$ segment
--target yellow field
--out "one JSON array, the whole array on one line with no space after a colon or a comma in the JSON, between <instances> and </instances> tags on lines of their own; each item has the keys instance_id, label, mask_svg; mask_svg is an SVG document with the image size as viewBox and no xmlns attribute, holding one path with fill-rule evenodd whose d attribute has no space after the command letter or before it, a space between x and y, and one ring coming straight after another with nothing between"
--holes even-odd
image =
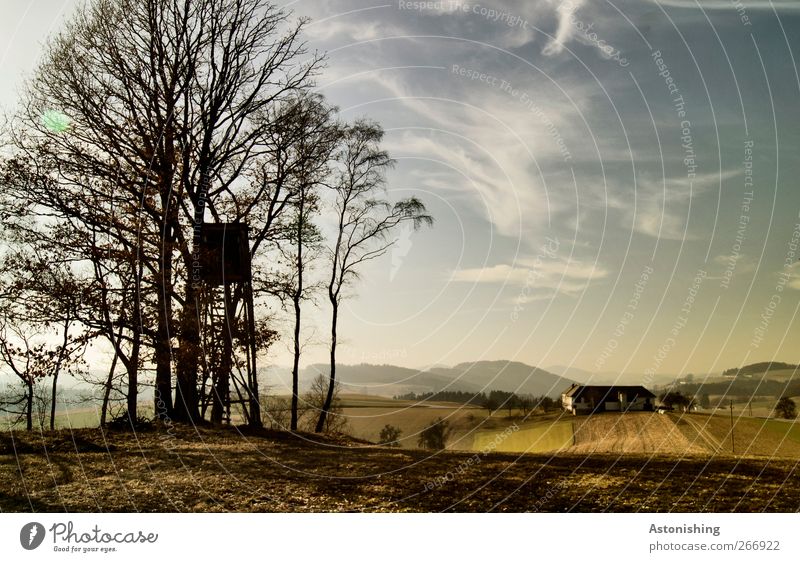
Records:
<instances>
[{"instance_id":1,"label":"yellow field","mask_svg":"<svg viewBox=\"0 0 800 562\"><path fill-rule=\"evenodd\" d=\"M478 430L474 432L471 450L522 453L534 453L553 452L571 447L574 443L574 423L570 420L554 420L550 421L528 423L516 426L519 430L514 430L512 425L508 430Z\"/></svg>"}]
</instances>

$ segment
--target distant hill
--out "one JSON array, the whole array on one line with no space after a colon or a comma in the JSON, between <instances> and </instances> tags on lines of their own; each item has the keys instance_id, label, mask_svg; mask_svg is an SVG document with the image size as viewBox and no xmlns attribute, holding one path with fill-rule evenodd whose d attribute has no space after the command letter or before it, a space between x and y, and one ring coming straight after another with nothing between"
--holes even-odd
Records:
<instances>
[{"instance_id":1,"label":"distant hill","mask_svg":"<svg viewBox=\"0 0 800 562\"><path fill-rule=\"evenodd\" d=\"M457 377L438 374L439 368L432 371L406 368L392 365L386 365L360 364L356 365L337 365L337 378L343 386L342 392L390 396L412 392L417 393L444 390L442 389L478 392L482 386L464 381L455 381ZM328 375L330 367L326 364L314 364L303 370L302 376L308 383L319 374Z\"/></svg>"},{"instance_id":2,"label":"distant hill","mask_svg":"<svg viewBox=\"0 0 800 562\"><path fill-rule=\"evenodd\" d=\"M502 361L485 361L462 363L450 368L440 368L432 369L433 373L458 380L458 385L476 386L480 389L511 391L520 394L545 395L555 398L560 396L563 391L575 381L565 378L542 369L518 362L501 360Z\"/></svg>"},{"instance_id":3,"label":"distant hill","mask_svg":"<svg viewBox=\"0 0 800 562\"><path fill-rule=\"evenodd\" d=\"M737 368L733 368L723 371L722 375L727 377L734 376L750 376L764 373L763 374L767 375L771 372L781 370L797 370L799 365L795 365L781 362L760 362Z\"/></svg>"},{"instance_id":4,"label":"distant hill","mask_svg":"<svg viewBox=\"0 0 800 562\"><path fill-rule=\"evenodd\" d=\"M365 364L337 366L337 378L343 386L343 392L385 396L392 396L413 393L435 392L443 390L478 392L493 390L513 391L519 394L546 395L556 398L575 381L523 363L510 361L481 361L459 364L452 367L435 367L427 369L413 369L389 365L377 365ZM281 393L288 391L291 378L290 371L284 368L271 368L264 373L264 383L272 392ZM325 364L315 364L301 370L300 381L301 388L307 388L318 374L327 375L330 368Z\"/></svg>"}]
</instances>

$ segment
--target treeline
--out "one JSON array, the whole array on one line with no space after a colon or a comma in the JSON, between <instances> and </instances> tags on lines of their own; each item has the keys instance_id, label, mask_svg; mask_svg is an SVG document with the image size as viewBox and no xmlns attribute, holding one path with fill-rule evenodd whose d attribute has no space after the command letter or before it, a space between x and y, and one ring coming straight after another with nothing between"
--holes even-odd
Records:
<instances>
[{"instance_id":1,"label":"treeline","mask_svg":"<svg viewBox=\"0 0 800 562\"><path fill-rule=\"evenodd\" d=\"M735 399L747 401L753 398L760 397L779 398L783 396L795 396L800 395L800 380L787 382L778 381L767 379L760 380L754 379L737 379L730 382L704 383L693 384L687 383L674 387L686 395L694 396L709 395L717 395L722 396L726 399Z\"/></svg>"},{"instance_id":2,"label":"treeline","mask_svg":"<svg viewBox=\"0 0 800 562\"><path fill-rule=\"evenodd\" d=\"M786 370L794 370L799 367L796 365L780 362L761 362L738 368L733 368L723 371L722 376L752 375L764 373L766 377L769 373L769 371Z\"/></svg>"},{"instance_id":3,"label":"treeline","mask_svg":"<svg viewBox=\"0 0 800 562\"><path fill-rule=\"evenodd\" d=\"M421 393L410 393L394 396L398 400L406 400L418 402L429 401L438 401L472 405L482 407L492 412L504 409L511 411L520 410L526 415L538 408L545 412L560 408L560 402L545 395L541 396L521 395L511 392L499 390L492 390L487 393L476 393L472 392L444 390L440 391Z\"/></svg>"}]
</instances>

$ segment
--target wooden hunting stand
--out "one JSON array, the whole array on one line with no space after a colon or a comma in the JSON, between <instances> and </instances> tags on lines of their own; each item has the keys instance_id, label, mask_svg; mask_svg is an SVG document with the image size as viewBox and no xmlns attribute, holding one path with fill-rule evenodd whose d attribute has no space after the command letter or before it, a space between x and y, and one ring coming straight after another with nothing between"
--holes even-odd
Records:
<instances>
[{"instance_id":1,"label":"wooden hunting stand","mask_svg":"<svg viewBox=\"0 0 800 562\"><path fill-rule=\"evenodd\" d=\"M201 308L203 359L202 371L203 377L200 394L201 415L204 419L210 406L212 424L231 423L231 405L238 404L245 421L250 427L262 427L258 392L252 274L247 223L203 223L199 237L200 257L200 273L203 283Z\"/></svg>"}]
</instances>

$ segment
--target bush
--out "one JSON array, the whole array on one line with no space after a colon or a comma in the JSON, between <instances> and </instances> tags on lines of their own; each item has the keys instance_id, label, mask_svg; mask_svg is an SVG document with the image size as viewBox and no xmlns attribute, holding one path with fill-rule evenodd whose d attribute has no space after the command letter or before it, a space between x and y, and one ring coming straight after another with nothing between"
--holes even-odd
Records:
<instances>
[{"instance_id":1,"label":"bush","mask_svg":"<svg viewBox=\"0 0 800 562\"><path fill-rule=\"evenodd\" d=\"M119 415L112 418L107 424L107 428L111 430L122 431L151 431L155 429L155 425L154 420L141 416L137 416L132 422L128 416L128 412L125 411Z\"/></svg>"},{"instance_id":2,"label":"bush","mask_svg":"<svg viewBox=\"0 0 800 562\"><path fill-rule=\"evenodd\" d=\"M264 423L268 428L278 430L289 430L291 419L291 398L271 395L266 395L261 397L260 401L264 419Z\"/></svg>"},{"instance_id":3,"label":"bush","mask_svg":"<svg viewBox=\"0 0 800 562\"><path fill-rule=\"evenodd\" d=\"M438 417L434 422L420 433L418 440L418 446L427 449L442 450L446 448L446 444L451 432L450 423Z\"/></svg>"},{"instance_id":4,"label":"bush","mask_svg":"<svg viewBox=\"0 0 800 562\"><path fill-rule=\"evenodd\" d=\"M379 436L379 444L386 445L392 447L400 447L399 439L403 431L397 427L387 424L381 430Z\"/></svg>"},{"instance_id":5,"label":"bush","mask_svg":"<svg viewBox=\"0 0 800 562\"><path fill-rule=\"evenodd\" d=\"M794 419L797 417L796 404L791 398L787 397L782 397L778 402L775 409L777 415L785 419Z\"/></svg>"},{"instance_id":6,"label":"bush","mask_svg":"<svg viewBox=\"0 0 800 562\"><path fill-rule=\"evenodd\" d=\"M694 404L694 399L688 396L683 395L680 391L674 392L669 391L662 394L659 399L662 404L668 408L676 408L688 411Z\"/></svg>"}]
</instances>

